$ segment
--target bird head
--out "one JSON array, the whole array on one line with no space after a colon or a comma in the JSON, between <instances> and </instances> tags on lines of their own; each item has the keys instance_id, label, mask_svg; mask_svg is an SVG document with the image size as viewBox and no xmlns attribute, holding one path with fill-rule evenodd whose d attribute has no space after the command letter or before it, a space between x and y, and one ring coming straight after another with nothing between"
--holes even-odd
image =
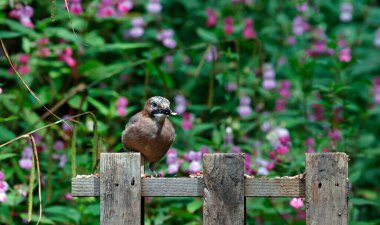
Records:
<instances>
[{"instance_id":1,"label":"bird head","mask_svg":"<svg viewBox=\"0 0 380 225\"><path fill-rule=\"evenodd\" d=\"M170 102L166 98L159 96L155 96L148 99L145 104L144 111L151 117L159 121L171 115L178 115L170 109Z\"/></svg>"}]
</instances>

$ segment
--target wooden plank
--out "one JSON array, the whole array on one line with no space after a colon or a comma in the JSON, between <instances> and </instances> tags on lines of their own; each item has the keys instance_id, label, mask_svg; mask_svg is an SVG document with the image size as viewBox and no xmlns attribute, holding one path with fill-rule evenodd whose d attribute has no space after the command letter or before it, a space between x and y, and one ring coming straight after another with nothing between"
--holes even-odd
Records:
<instances>
[{"instance_id":1,"label":"wooden plank","mask_svg":"<svg viewBox=\"0 0 380 225\"><path fill-rule=\"evenodd\" d=\"M142 196L149 197L181 197L203 197L203 178L184 178L145 178L141 179L141 188ZM245 197L305 197L305 179L285 178L245 178ZM88 178L82 177L84 178L72 178L72 195L78 197L99 196L99 177L94 177Z\"/></svg>"},{"instance_id":2,"label":"wooden plank","mask_svg":"<svg viewBox=\"0 0 380 225\"><path fill-rule=\"evenodd\" d=\"M146 178L142 180L142 192L143 196L156 197L181 197L179 196L188 197L196 197L203 196L203 178Z\"/></svg>"},{"instance_id":3,"label":"wooden plank","mask_svg":"<svg viewBox=\"0 0 380 225\"><path fill-rule=\"evenodd\" d=\"M88 197L99 196L100 194L100 181L99 177L90 177L86 178L76 177L77 178L72 178L72 195L76 197ZM82 176L84 175L80 175L78 176Z\"/></svg>"},{"instance_id":4,"label":"wooden plank","mask_svg":"<svg viewBox=\"0 0 380 225\"><path fill-rule=\"evenodd\" d=\"M203 225L241 225L245 224L245 209L244 182L245 158L244 154L231 154L227 153L221 154L204 154L203 158L204 166L204 193L203 216Z\"/></svg>"},{"instance_id":5,"label":"wooden plank","mask_svg":"<svg viewBox=\"0 0 380 225\"><path fill-rule=\"evenodd\" d=\"M140 153L102 153L100 161L100 225L140 225L142 220L141 215L141 180Z\"/></svg>"},{"instance_id":6,"label":"wooden plank","mask_svg":"<svg viewBox=\"0 0 380 225\"><path fill-rule=\"evenodd\" d=\"M322 154L306 154L306 185L305 183L306 191L306 220L307 225L348 225L348 198L347 187L348 165L348 156L344 153L324 153Z\"/></svg>"},{"instance_id":7,"label":"wooden plank","mask_svg":"<svg viewBox=\"0 0 380 225\"><path fill-rule=\"evenodd\" d=\"M298 178L276 178L272 179L264 178L249 178L245 180L245 196L248 197L305 197L305 180Z\"/></svg>"}]
</instances>

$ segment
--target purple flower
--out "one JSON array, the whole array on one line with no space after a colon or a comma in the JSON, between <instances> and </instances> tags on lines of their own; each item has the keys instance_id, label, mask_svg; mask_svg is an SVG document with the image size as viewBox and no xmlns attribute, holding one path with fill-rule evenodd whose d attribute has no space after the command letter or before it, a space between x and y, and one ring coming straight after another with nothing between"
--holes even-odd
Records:
<instances>
[{"instance_id":1,"label":"purple flower","mask_svg":"<svg viewBox=\"0 0 380 225\"><path fill-rule=\"evenodd\" d=\"M378 28L375 33L374 44L376 47L380 47L380 28Z\"/></svg>"},{"instance_id":2,"label":"purple flower","mask_svg":"<svg viewBox=\"0 0 380 225\"><path fill-rule=\"evenodd\" d=\"M231 92L235 91L237 88L237 84L234 82L228 82L225 86L226 91Z\"/></svg>"},{"instance_id":3,"label":"purple flower","mask_svg":"<svg viewBox=\"0 0 380 225\"><path fill-rule=\"evenodd\" d=\"M189 172L192 173L197 173L201 171L202 167L201 163L199 162L201 161L192 161L189 166Z\"/></svg>"},{"instance_id":4,"label":"purple flower","mask_svg":"<svg viewBox=\"0 0 380 225\"><path fill-rule=\"evenodd\" d=\"M6 192L8 190L9 186L7 182L5 181L0 181L0 192Z\"/></svg>"},{"instance_id":5,"label":"purple flower","mask_svg":"<svg viewBox=\"0 0 380 225\"><path fill-rule=\"evenodd\" d=\"M218 51L216 47L217 46L212 45L212 47L211 45L205 57L205 60L209 62L216 61L218 57Z\"/></svg>"},{"instance_id":6,"label":"purple flower","mask_svg":"<svg viewBox=\"0 0 380 225\"><path fill-rule=\"evenodd\" d=\"M380 104L380 77L375 77L373 80L373 97L376 104Z\"/></svg>"},{"instance_id":7,"label":"purple flower","mask_svg":"<svg viewBox=\"0 0 380 225\"><path fill-rule=\"evenodd\" d=\"M130 37L136 38L140 37L144 34L144 30L143 26L145 25L144 19L141 17L136 17L131 20L132 25L132 28L128 31L127 36Z\"/></svg>"},{"instance_id":8,"label":"purple flower","mask_svg":"<svg viewBox=\"0 0 380 225\"><path fill-rule=\"evenodd\" d=\"M165 38L162 43L163 43L164 46L168 48L172 49L176 47L176 41L174 39L170 38Z\"/></svg>"},{"instance_id":9,"label":"purple flower","mask_svg":"<svg viewBox=\"0 0 380 225\"><path fill-rule=\"evenodd\" d=\"M250 105L251 101L251 99L247 96L243 96L239 98L239 102L241 106L242 105L246 106Z\"/></svg>"},{"instance_id":10,"label":"purple flower","mask_svg":"<svg viewBox=\"0 0 380 225\"><path fill-rule=\"evenodd\" d=\"M197 152L190 150L192 151L187 152L184 156L184 160L189 162L194 161L200 161L202 156L202 153L201 152Z\"/></svg>"},{"instance_id":11,"label":"purple flower","mask_svg":"<svg viewBox=\"0 0 380 225\"><path fill-rule=\"evenodd\" d=\"M147 5L147 11L151 13L160 13L162 9L162 4L161 6L160 0L149 0L149 3Z\"/></svg>"},{"instance_id":12,"label":"purple flower","mask_svg":"<svg viewBox=\"0 0 380 225\"><path fill-rule=\"evenodd\" d=\"M22 158L32 158L33 156L33 151L32 147L25 147L22 154Z\"/></svg>"},{"instance_id":13,"label":"purple flower","mask_svg":"<svg viewBox=\"0 0 380 225\"><path fill-rule=\"evenodd\" d=\"M309 26L306 20L301 16L297 16L293 19L292 24L292 31L294 35L300 35L306 32L309 28Z\"/></svg>"},{"instance_id":14,"label":"purple flower","mask_svg":"<svg viewBox=\"0 0 380 225\"><path fill-rule=\"evenodd\" d=\"M4 172L0 171L0 181L3 181L5 179L5 175Z\"/></svg>"},{"instance_id":15,"label":"purple flower","mask_svg":"<svg viewBox=\"0 0 380 225\"><path fill-rule=\"evenodd\" d=\"M271 79L275 78L276 75L272 64L269 63L265 63L263 66L263 75L264 79Z\"/></svg>"},{"instance_id":16,"label":"purple flower","mask_svg":"<svg viewBox=\"0 0 380 225\"><path fill-rule=\"evenodd\" d=\"M241 153L241 148L238 146L232 146L232 153Z\"/></svg>"},{"instance_id":17,"label":"purple flower","mask_svg":"<svg viewBox=\"0 0 380 225\"><path fill-rule=\"evenodd\" d=\"M271 90L275 88L276 86L276 81L273 79L264 79L262 85L263 88L267 90Z\"/></svg>"},{"instance_id":18,"label":"purple flower","mask_svg":"<svg viewBox=\"0 0 380 225\"><path fill-rule=\"evenodd\" d=\"M269 132L272 127L272 126L271 122L267 121L265 121L261 126L261 130L264 132Z\"/></svg>"},{"instance_id":19,"label":"purple flower","mask_svg":"<svg viewBox=\"0 0 380 225\"><path fill-rule=\"evenodd\" d=\"M343 22L348 22L352 20L352 14L353 8L352 4L348 2L343 2L345 3L341 3L340 8L340 20Z\"/></svg>"},{"instance_id":20,"label":"purple flower","mask_svg":"<svg viewBox=\"0 0 380 225\"><path fill-rule=\"evenodd\" d=\"M187 102L184 96L182 95L176 95L175 97L175 101L176 105L174 111L178 114L183 114L186 110Z\"/></svg>"},{"instance_id":21,"label":"purple flower","mask_svg":"<svg viewBox=\"0 0 380 225\"><path fill-rule=\"evenodd\" d=\"M248 18L246 19L245 20L245 24L243 30L243 34L244 38L248 39L252 39L256 37L256 33L253 27L253 20L249 18Z\"/></svg>"},{"instance_id":22,"label":"purple flower","mask_svg":"<svg viewBox=\"0 0 380 225\"><path fill-rule=\"evenodd\" d=\"M301 4L296 6L297 10L302 13L306 12L308 9L308 4L309 3L305 2Z\"/></svg>"},{"instance_id":23,"label":"purple flower","mask_svg":"<svg viewBox=\"0 0 380 225\"><path fill-rule=\"evenodd\" d=\"M238 106L238 109L237 110L240 116L241 117L243 118L248 116L251 115L252 111L252 108L249 106Z\"/></svg>"},{"instance_id":24,"label":"purple flower","mask_svg":"<svg viewBox=\"0 0 380 225\"><path fill-rule=\"evenodd\" d=\"M64 154L63 154L59 156L59 165L57 165L61 168L65 168L64 167L67 161L66 155Z\"/></svg>"},{"instance_id":25,"label":"purple flower","mask_svg":"<svg viewBox=\"0 0 380 225\"><path fill-rule=\"evenodd\" d=\"M169 164L168 169L168 173L170 174L174 174L178 172L179 168L179 164L177 163L171 163L173 164Z\"/></svg>"},{"instance_id":26,"label":"purple flower","mask_svg":"<svg viewBox=\"0 0 380 225\"><path fill-rule=\"evenodd\" d=\"M61 140L59 140L55 142L54 145L54 149L57 150L61 150L65 148L65 143Z\"/></svg>"},{"instance_id":27,"label":"purple flower","mask_svg":"<svg viewBox=\"0 0 380 225\"><path fill-rule=\"evenodd\" d=\"M178 162L177 153L176 149L172 148L170 148L167 153L166 156L167 156L166 161L166 163L169 165L175 163L177 163Z\"/></svg>"},{"instance_id":28,"label":"purple flower","mask_svg":"<svg viewBox=\"0 0 380 225\"><path fill-rule=\"evenodd\" d=\"M21 23L21 24L25 26L33 29L34 27L34 25L31 20L32 15L33 17L34 11L32 7L27 5L26 6L20 5L22 4L17 4L15 8L16 9L11 10L9 14L10 17L13 18L18 19Z\"/></svg>"},{"instance_id":29,"label":"purple flower","mask_svg":"<svg viewBox=\"0 0 380 225\"><path fill-rule=\"evenodd\" d=\"M206 153L209 153L210 151L208 147L206 146L202 146L200 149L200 151L202 155Z\"/></svg>"},{"instance_id":30,"label":"purple flower","mask_svg":"<svg viewBox=\"0 0 380 225\"><path fill-rule=\"evenodd\" d=\"M19 160L19 166L22 168L27 170L32 168L32 159L28 158L23 158Z\"/></svg>"},{"instance_id":31,"label":"purple flower","mask_svg":"<svg viewBox=\"0 0 380 225\"><path fill-rule=\"evenodd\" d=\"M287 42L289 45L293 45L296 44L296 38L293 36L291 36L287 38Z\"/></svg>"},{"instance_id":32,"label":"purple flower","mask_svg":"<svg viewBox=\"0 0 380 225\"><path fill-rule=\"evenodd\" d=\"M114 6L110 0L101 0L101 1L98 6L97 16L102 18L103 17L111 17L116 15L115 7Z\"/></svg>"},{"instance_id":33,"label":"purple flower","mask_svg":"<svg viewBox=\"0 0 380 225\"><path fill-rule=\"evenodd\" d=\"M328 131L328 135L333 141L337 141L341 139L341 134L339 130L337 129L333 129Z\"/></svg>"}]
</instances>

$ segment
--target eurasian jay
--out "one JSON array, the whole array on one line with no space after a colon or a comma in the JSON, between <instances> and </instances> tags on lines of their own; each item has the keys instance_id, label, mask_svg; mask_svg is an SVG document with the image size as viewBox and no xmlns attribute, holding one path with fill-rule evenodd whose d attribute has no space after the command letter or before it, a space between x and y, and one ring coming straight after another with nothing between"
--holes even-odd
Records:
<instances>
[{"instance_id":1,"label":"eurasian jay","mask_svg":"<svg viewBox=\"0 0 380 225\"><path fill-rule=\"evenodd\" d=\"M175 131L173 126L168 117L177 114L170 109L170 102L165 98L160 96L156 96L148 99L145 104L144 109L133 116L130 119L126 125L121 138L124 149L134 151L140 152L149 163L150 170L157 176L154 168L154 164L164 157L174 140L175 136Z\"/></svg>"}]
</instances>

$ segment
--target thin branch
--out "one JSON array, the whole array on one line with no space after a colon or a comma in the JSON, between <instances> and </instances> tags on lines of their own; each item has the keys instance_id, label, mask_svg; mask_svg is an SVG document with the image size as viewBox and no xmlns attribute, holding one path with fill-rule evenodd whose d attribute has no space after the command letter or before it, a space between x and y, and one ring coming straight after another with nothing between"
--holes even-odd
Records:
<instances>
[{"instance_id":1,"label":"thin branch","mask_svg":"<svg viewBox=\"0 0 380 225\"><path fill-rule=\"evenodd\" d=\"M33 136L33 135L30 134L29 137L32 143L33 150L35 159L35 164L37 168L37 175L38 187L39 205L39 216L37 221L37 225L39 224L42 217L42 202L41 185L41 177L40 166L39 161L37 148L35 140Z\"/></svg>"}]
</instances>

